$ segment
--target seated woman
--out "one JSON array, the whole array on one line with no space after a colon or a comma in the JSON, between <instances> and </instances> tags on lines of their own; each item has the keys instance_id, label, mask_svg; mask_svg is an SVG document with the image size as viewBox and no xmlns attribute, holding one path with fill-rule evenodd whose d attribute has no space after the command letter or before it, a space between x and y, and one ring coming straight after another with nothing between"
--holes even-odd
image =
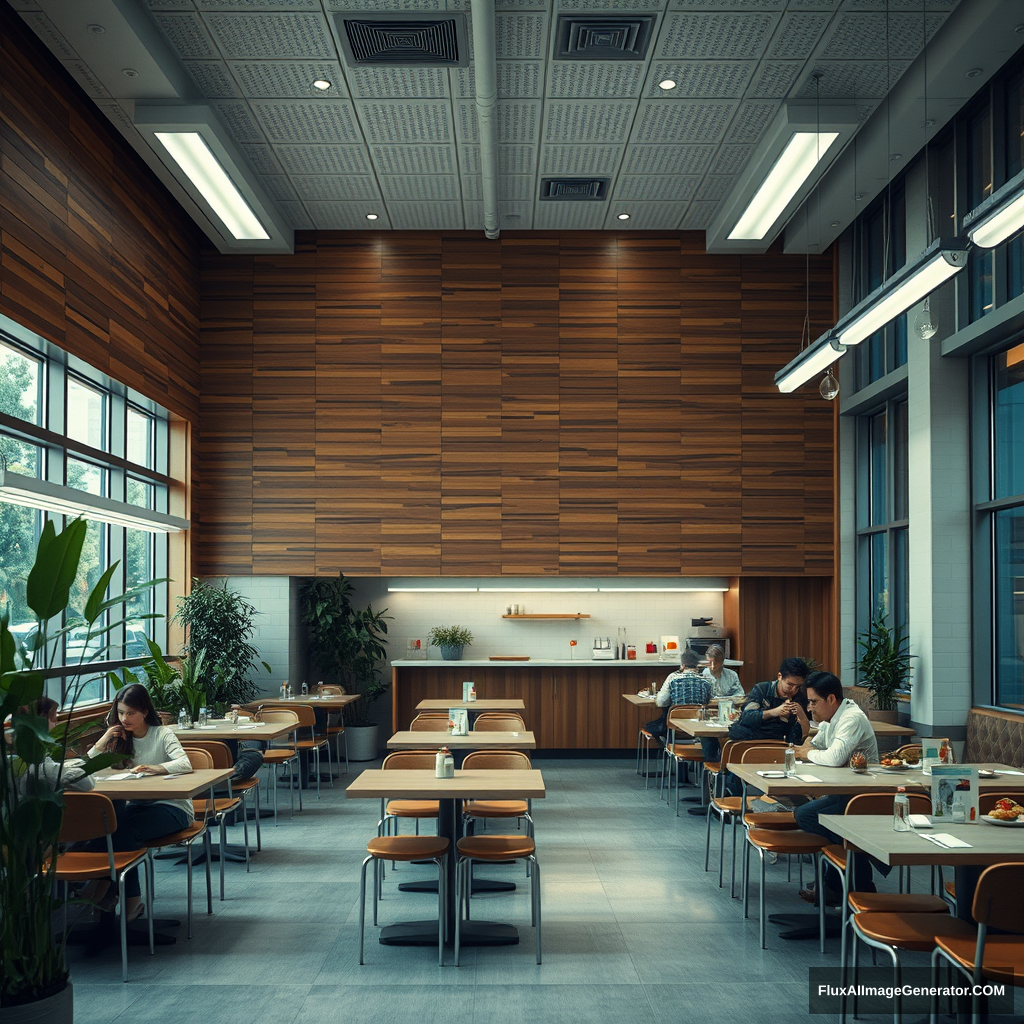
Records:
<instances>
[{"instance_id":1,"label":"seated woman","mask_svg":"<svg viewBox=\"0 0 1024 1024\"><path fill-rule=\"evenodd\" d=\"M122 753L133 771L150 775L163 775L192 772L191 764L174 732L161 724L146 688L140 684L132 684L120 690L106 718L108 728L89 752L90 757L106 752ZM145 801L115 801L118 823L113 839L114 850L129 850L145 847L147 841L179 831L194 821L191 800L149 800ZM133 869L126 877L127 920L135 920L143 911L137 870ZM84 894L84 898L98 901L102 909L113 909L113 898L103 898L110 883L103 881ZM106 850L105 839L93 841L97 850Z\"/></svg>"},{"instance_id":2,"label":"seated woman","mask_svg":"<svg viewBox=\"0 0 1024 1024\"><path fill-rule=\"evenodd\" d=\"M92 777L86 774L77 758L70 758L62 765L46 755L36 770L28 770L19 780L19 786L22 792L27 792L33 784L39 783L51 790L59 787L63 790L85 791L93 789L94 783ZM59 707L55 700L47 696L40 696L33 705L26 705L18 709L20 714L30 714L34 712L46 716L49 732L53 733L57 726L57 718Z\"/></svg>"}]
</instances>

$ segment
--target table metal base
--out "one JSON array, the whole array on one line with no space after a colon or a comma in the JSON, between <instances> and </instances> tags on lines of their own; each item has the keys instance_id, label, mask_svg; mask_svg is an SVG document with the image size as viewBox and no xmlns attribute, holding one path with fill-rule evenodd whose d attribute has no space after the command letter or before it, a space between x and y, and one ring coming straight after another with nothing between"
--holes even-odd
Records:
<instances>
[{"instance_id":1,"label":"table metal base","mask_svg":"<svg viewBox=\"0 0 1024 1024\"><path fill-rule=\"evenodd\" d=\"M460 940L461 946L479 946L512 945L520 943L517 927L506 924L471 920L462 922ZM383 945L436 946L438 941L438 924L436 920L426 920L383 926L380 933L379 942Z\"/></svg>"},{"instance_id":2,"label":"table metal base","mask_svg":"<svg viewBox=\"0 0 1024 1024\"><path fill-rule=\"evenodd\" d=\"M86 947L85 956L90 957L99 955L109 948L120 946L120 927L117 915L110 913L103 913L95 924L75 927L69 931L66 940L69 945L81 945ZM132 946L149 946L148 922L142 917L127 925L127 945ZM180 927L181 922L176 919L166 919L156 918L153 923L154 929L154 945L171 945L176 943L176 937L165 933L165 929Z\"/></svg>"},{"instance_id":3,"label":"table metal base","mask_svg":"<svg viewBox=\"0 0 1024 1024\"><path fill-rule=\"evenodd\" d=\"M819 935L819 915L815 913L778 913L769 915L768 919L770 923L783 926L786 930L778 932L781 939L795 939L812 938L817 939ZM825 931L826 937L834 938L840 936L842 924L841 919L833 915L826 914L825 921Z\"/></svg>"},{"instance_id":4,"label":"table metal base","mask_svg":"<svg viewBox=\"0 0 1024 1024\"><path fill-rule=\"evenodd\" d=\"M516 890L516 883L504 881L481 879L474 879L472 884L471 895L499 892L510 892ZM428 893L437 894L438 889L437 880L426 879L421 881L403 882L398 885L398 889L405 892Z\"/></svg>"}]
</instances>

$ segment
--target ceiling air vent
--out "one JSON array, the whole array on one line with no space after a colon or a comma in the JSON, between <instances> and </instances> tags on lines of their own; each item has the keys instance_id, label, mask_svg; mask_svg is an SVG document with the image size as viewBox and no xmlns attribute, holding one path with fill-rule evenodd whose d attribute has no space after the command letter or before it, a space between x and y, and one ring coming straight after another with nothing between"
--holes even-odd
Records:
<instances>
[{"instance_id":1,"label":"ceiling air vent","mask_svg":"<svg viewBox=\"0 0 1024 1024\"><path fill-rule=\"evenodd\" d=\"M596 14L574 15L559 15L556 29L554 60L610 61L619 60L641 60L645 58L655 19L654 15L605 15Z\"/></svg>"},{"instance_id":2,"label":"ceiling air vent","mask_svg":"<svg viewBox=\"0 0 1024 1024\"><path fill-rule=\"evenodd\" d=\"M540 200L563 201L600 201L606 199L610 178L542 178Z\"/></svg>"},{"instance_id":3,"label":"ceiling air vent","mask_svg":"<svg viewBox=\"0 0 1024 1024\"><path fill-rule=\"evenodd\" d=\"M348 66L465 67L470 63L465 14L419 15L413 19L406 14L387 15L375 13L372 17L354 17L350 14L336 16L339 36Z\"/></svg>"}]
</instances>

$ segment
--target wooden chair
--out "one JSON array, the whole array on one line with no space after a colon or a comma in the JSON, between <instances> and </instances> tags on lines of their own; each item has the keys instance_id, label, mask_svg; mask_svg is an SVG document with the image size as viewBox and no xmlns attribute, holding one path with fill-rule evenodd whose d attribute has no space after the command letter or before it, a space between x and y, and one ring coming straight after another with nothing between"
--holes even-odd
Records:
<instances>
[{"instance_id":1,"label":"wooden chair","mask_svg":"<svg viewBox=\"0 0 1024 1024\"><path fill-rule=\"evenodd\" d=\"M416 862L429 860L436 864L438 869L438 948L439 966L443 966L447 896L447 857L451 842L446 838L434 836L388 836L378 835L367 843L368 856L362 861L360 894L359 965L364 964L364 937L366 882L366 867L372 861L374 865L373 923L376 927L378 915L377 908L380 887L380 876L384 861Z\"/></svg>"},{"instance_id":2,"label":"wooden chair","mask_svg":"<svg viewBox=\"0 0 1024 1024\"><path fill-rule=\"evenodd\" d=\"M514 714L490 714L478 716L473 726L473 731L480 732L488 731L493 732L526 732L525 724L521 716Z\"/></svg>"},{"instance_id":3,"label":"wooden chair","mask_svg":"<svg viewBox=\"0 0 1024 1024\"><path fill-rule=\"evenodd\" d=\"M677 817L680 791L679 768L684 765L704 766L703 749L699 743L685 742L677 742L674 729L668 726L665 748L663 752L664 766L659 786L659 794L664 787L667 779L668 798L671 803L672 786L674 782L676 791L675 809ZM674 718L683 718L694 719L699 718L702 710L702 705L675 705L670 707L667 722Z\"/></svg>"},{"instance_id":4,"label":"wooden chair","mask_svg":"<svg viewBox=\"0 0 1024 1024\"><path fill-rule=\"evenodd\" d=\"M419 835L419 824L421 819L439 819L439 802L435 800L407 800L399 799L387 800L381 799L381 817L378 823L378 835L385 835L389 830L391 821L395 823L396 832L398 820L404 818L414 819L416 834ZM435 766L436 751L421 750L419 751L397 751L385 756L381 766L382 770L433 770Z\"/></svg>"},{"instance_id":5,"label":"wooden chair","mask_svg":"<svg viewBox=\"0 0 1024 1024\"><path fill-rule=\"evenodd\" d=\"M60 844L78 843L106 837L106 852L71 851L58 854L54 879L67 885L76 882L108 879L118 890L123 982L128 981L126 899L125 894L125 876L130 869L147 864L149 851L146 847L128 851L114 851L112 837L117 827L116 809L108 796L99 793L67 791L64 795L65 807L59 835ZM152 889L149 885L146 916L148 920L150 953L154 952ZM65 901L65 933L67 930L67 905Z\"/></svg>"},{"instance_id":6,"label":"wooden chair","mask_svg":"<svg viewBox=\"0 0 1024 1024\"><path fill-rule=\"evenodd\" d=\"M192 798L193 808L196 819L209 826L212 821L219 826L220 854L219 859L220 885L220 900L225 901L226 818L244 804L240 796L216 797L211 787L207 798ZM198 770L213 769L218 767L217 760L209 750L188 744L183 747L193 769ZM249 864L248 845L246 842L246 866L248 872ZM229 767L230 765L221 763L220 767Z\"/></svg>"},{"instance_id":7,"label":"wooden chair","mask_svg":"<svg viewBox=\"0 0 1024 1024\"><path fill-rule=\"evenodd\" d=\"M998 982L1019 987L1024 985L1021 966L1024 962L1024 863L992 865L981 873L972 904L972 915L978 926L976 930L969 926L970 934L941 934L936 937L936 947L932 955L932 985L937 985L939 963L945 959L976 985L987 982ZM972 1024L980 1024L982 1018L979 996L975 993L972 997ZM933 997L930 1021L935 1024L937 1006ZM997 929L1004 934L989 935L989 928Z\"/></svg>"},{"instance_id":8,"label":"wooden chair","mask_svg":"<svg viewBox=\"0 0 1024 1024\"><path fill-rule=\"evenodd\" d=\"M260 707L255 717L256 721L269 723L288 724L293 727L292 744L278 747L271 745L264 752L264 767L268 768L269 779L274 796L274 819L276 827L278 820L277 767L287 765L289 769L290 817L294 817L294 788L298 758L298 753L294 746L295 734L300 719L294 710L265 707Z\"/></svg>"},{"instance_id":9,"label":"wooden chair","mask_svg":"<svg viewBox=\"0 0 1024 1024\"><path fill-rule=\"evenodd\" d=\"M328 717L327 732L328 739L334 738L335 744L335 755L339 764L339 775L342 756L341 743L344 739L344 749L345 775L349 773L349 760L347 738L347 734L345 730L343 711L329 713ZM341 696L346 694L344 687L333 685L322 685L318 687L318 694L325 696Z\"/></svg>"},{"instance_id":10,"label":"wooden chair","mask_svg":"<svg viewBox=\"0 0 1024 1024\"><path fill-rule=\"evenodd\" d=\"M513 727L508 731L526 731L525 719L518 712L506 711L487 711L479 714L476 718L476 722L485 721L496 719L516 719L519 724Z\"/></svg>"},{"instance_id":11,"label":"wooden chair","mask_svg":"<svg viewBox=\"0 0 1024 1024\"><path fill-rule=\"evenodd\" d=\"M331 768L329 739L327 733L326 714L321 711L322 718L318 718L318 713L314 708L299 704L295 709L299 719L299 726L296 732L295 750L300 753L312 754L314 762L313 768L317 783L317 798L320 799L320 750L327 749L331 784L333 788L333 772ZM302 811L302 789L300 785L299 794L299 810Z\"/></svg>"},{"instance_id":12,"label":"wooden chair","mask_svg":"<svg viewBox=\"0 0 1024 1024\"><path fill-rule=\"evenodd\" d=\"M444 731L447 729L448 717L447 713L421 713L416 715L409 726L410 731Z\"/></svg>"}]
</instances>

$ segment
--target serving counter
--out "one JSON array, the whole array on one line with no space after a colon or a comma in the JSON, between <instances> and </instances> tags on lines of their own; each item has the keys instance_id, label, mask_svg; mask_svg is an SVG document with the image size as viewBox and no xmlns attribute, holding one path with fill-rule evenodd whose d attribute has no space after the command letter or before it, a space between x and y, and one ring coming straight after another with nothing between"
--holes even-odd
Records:
<instances>
[{"instance_id":1,"label":"serving counter","mask_svg":"<svg viewBox=\"0 0 1024 1024\"><path fill-rule=\"evenodd\" d=\"M634 693L655 681L660 684L679 664L655 661L534 660L496 662L476 659L459 661L399 660L392 662L393 731L405 730L416 713L416 705L423 699L461 699L463 681L473 680L479 698L520 698L525 702L524 720L535 735L537 750L635 750L638 725L652 717L649 708L638 710L622 700L622 693Z\"/></svg>"}]
</instances>

